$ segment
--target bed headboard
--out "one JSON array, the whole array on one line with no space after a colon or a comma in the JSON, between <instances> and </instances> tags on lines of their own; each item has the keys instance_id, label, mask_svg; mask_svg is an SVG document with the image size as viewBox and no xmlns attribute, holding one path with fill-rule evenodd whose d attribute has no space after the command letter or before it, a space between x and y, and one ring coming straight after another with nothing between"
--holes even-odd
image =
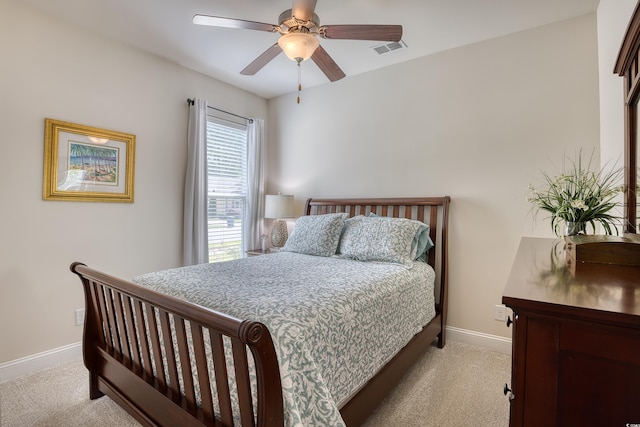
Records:
<instances>
[{"instance_id":1,"label":"bed headboard","mask_svg":"<svg viewBox=\"0 0 640 427\"><path fill-rule=\"evenodd\" d=\"M358 215L367 215L371 212L381 216L408 218L418 220L430 225L430 235L435 247L429 251L428 262L436 272L436 310L443 315L443 320L446 320L446 316L448 276L447 272L448 238L448 212L450 201L449 195L442 197L406 198L366 198L344 199L317 199L309 198L305 204L304 215L315 215L345 212L351 217Z\"/></svg>"}]
</instances>

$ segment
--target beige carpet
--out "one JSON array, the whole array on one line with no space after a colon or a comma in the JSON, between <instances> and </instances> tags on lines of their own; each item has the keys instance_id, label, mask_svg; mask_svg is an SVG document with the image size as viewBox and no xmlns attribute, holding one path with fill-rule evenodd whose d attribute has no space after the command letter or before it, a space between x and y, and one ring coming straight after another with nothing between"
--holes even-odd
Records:
<instances>
[{"instance_id":1,"label":"beige carpet","mask_svg":"<svg viewBox=\"0 0 640 427\"><path fill-rule=\"evenodd\" d=\"M510 356L453 341L449 341L444 349L430 348L366 423L367 427L389 426L488 427L508 426L508 401L502 392L502 386L510 379ZM111 426L125 427L138 425L129 415L107 397L91 401L88 397L88 374L81 361L77 360L47 370L0 384L0 427Z\"/></svg>"}]
</instances>

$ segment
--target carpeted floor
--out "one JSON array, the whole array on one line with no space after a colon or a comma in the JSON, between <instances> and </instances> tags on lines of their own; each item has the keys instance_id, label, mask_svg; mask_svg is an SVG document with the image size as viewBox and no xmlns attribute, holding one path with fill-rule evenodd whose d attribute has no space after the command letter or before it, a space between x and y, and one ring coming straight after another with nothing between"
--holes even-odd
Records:
<instances>
[{"instance_id":1,"label":"carpeted floor","mask_svg":"<svg viewBox=\"0 0 640 427\"><path fill-rule=\"evenodd\" d=\"M444 427L493 427L508 426L509 403L501 390L505 382L510 382L510 356L450 340L444 349L430 348L366 423L366 427L390 426L423 427L433 426ZM0 426L5 427L39 426L43 427L66 426L114 426L123 427L139 425L123 410L107 397L91 401L88 397L88 375L80 359L30 375L0 384Z\"/></svg>"}]
</instances>

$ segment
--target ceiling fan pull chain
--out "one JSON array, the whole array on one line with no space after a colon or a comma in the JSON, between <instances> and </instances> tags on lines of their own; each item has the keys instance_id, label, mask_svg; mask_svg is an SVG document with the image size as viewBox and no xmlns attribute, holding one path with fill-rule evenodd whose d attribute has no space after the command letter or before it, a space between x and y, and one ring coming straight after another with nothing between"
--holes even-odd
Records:
<instances>
[{"instance_id":1,"label":"ceiling fan pull chain","mask_svg":"<svg viewBox=\"0 0 640 427\"><path fill-rule=\"evenodd\" d=\"M300 93L302 88L301 85L301 62L303 62L299 59L297 59L298 73L298 91L297 102L299 105L300 101Z\"/></svg>"}]
</instances>

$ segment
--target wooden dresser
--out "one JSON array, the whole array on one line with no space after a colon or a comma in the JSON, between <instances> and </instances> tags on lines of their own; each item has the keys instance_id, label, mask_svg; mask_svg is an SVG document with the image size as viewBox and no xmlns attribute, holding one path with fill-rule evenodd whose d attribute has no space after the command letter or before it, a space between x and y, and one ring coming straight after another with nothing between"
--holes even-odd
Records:
<instances>
[{"instance_id":1,"label":"wooden dresser","mask_svg":"<svg viewBox=\"0 0 640 427\"><path fill-rule=\"evenodd\" d=\"M513 317L506 322L513 329L511 385L505 385L505 392L510 398L510 426L542 427L601 426L617 426L640 425L640 268L592 264L580 264L573 273L566 265L563 239L522 238L502 299L503 303L513 310Z\"/></svg>"}]
</instances>

